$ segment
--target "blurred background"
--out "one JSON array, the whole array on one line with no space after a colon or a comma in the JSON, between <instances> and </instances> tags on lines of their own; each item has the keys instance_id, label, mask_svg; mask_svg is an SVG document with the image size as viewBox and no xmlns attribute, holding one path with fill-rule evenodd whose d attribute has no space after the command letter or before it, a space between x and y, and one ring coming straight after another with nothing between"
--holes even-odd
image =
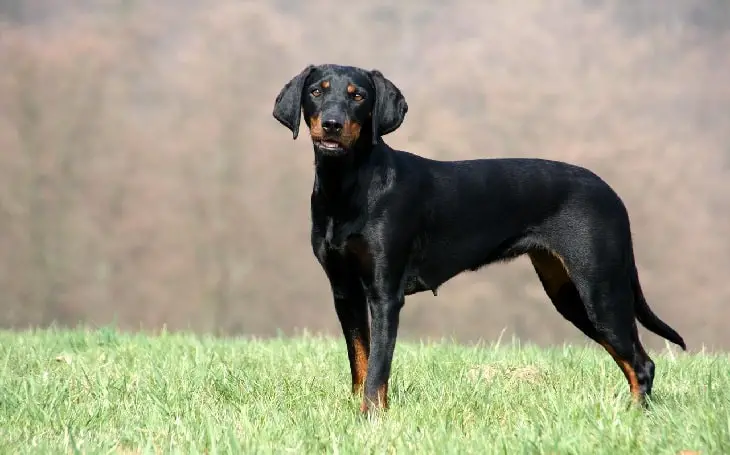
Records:
<instances>
[{"instance_id":1,"label":"blurred background","mask_svg":"<svg viewBox=\"0 0 730 455\"><path fill-rule=\"evenodd\" d=\"M683 335L692 349L730 349L730 2L723 0L563 0L540 2L450 0L336 2L193 0L0 0L0 327L114 325L125 330L187 330L228 335L268 336L306 331L340 335L326 278L313 256L309 242L309 199L313 178L313 153L305 135L296 141L271 115L274 98L284 83L310 63L339 63L379 69L401 88L411 108L402 127L386 138L390 145L432 158L537 157L565 160L588 167L608 181L623 198L631 215L637 259L644 291L652 308ZM583 342L584 338L553 309L526 258L457 277L442 287L437 298L427 292L407 299L399 333L410 339L450 337L462 342L515 337L542 345ZM664 348L662 338L643 336L651 348Z\"/></svg>"}]
</instances>

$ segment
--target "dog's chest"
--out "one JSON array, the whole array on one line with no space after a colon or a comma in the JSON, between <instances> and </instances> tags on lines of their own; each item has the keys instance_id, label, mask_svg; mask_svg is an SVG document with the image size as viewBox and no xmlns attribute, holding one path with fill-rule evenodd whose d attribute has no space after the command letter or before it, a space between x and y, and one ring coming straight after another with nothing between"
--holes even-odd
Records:
<instances>
[{"instance_id":1,"label":"dog's chest","mask_svg":"<svg viewBox=\"0 0 730 455\"><path fill-rule=\"evenodd\" d=\"M359 238L361 228L357 222L346 220L339 220L333 217L323 217L313 220L312 227L312 244L315 253L321 261L329 254L345 255L350 250L353 242L353 238Z\"/></svg>"},{"instance_id":2,"label":"dog's chest","mask_svg":"<svg viewBox=\"0 0 730 455\"><path fill-rule=\"evenodd\" d=\"M329 216L325 221L324 226L324 241L326 248L332 251L343 251L346 247L349 237L357 233L353 222L341 221Z\"/></svg>"}]
</instances>

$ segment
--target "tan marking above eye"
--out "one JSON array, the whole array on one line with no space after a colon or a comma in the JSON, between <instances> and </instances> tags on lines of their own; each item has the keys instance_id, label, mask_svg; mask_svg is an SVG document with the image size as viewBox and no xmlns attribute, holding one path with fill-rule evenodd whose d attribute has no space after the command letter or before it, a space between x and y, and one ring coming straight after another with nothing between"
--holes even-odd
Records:
<instances>
[{"instance_id":1,"label":"tan marking above eye","mask_svg":"<svg viewBox=\"0 0 730 455\"><path fill-rule=\"evenodd\" d=\"M352 84L348 84L347 89L347 93L351 95L355 101L361 101L365 98L363 96L359 91L358 93L357 87L356 87Z\"/></svg>"},{"instance_id":2,"label":"tan marking above eye","mask_svg":"<svg viewBox=\"0 0 730 455\"><path fill-rule=\"evenodd\" d=\"M326 89L330 87L330 81L326 80L324 81L322 81L320 85L321 85L322 88Z\"/></svg>"}]
</instances>

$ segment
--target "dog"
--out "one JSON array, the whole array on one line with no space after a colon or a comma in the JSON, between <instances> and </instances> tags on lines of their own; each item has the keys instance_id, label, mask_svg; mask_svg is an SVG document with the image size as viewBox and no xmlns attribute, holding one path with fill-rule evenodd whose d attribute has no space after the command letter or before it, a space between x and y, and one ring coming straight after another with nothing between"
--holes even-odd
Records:
<instances>
[{"instance_id":1,"label":"dog","mask_svg":"<svg viewBox=\"0 0 730 455\"><path fill-rule=\"evenodd\" d=\"M585 168L563 162L532 158L491 158L456 161L438 161L388 147L382 137L400 128L409 107L400 89L377 70L328 64L318 66L310 65L284 85L276 99L272 115L297 138L302 114L310 133L314 151L315 174L311 202L311 247L328 279L347 347L354 393L362 393L361 412L388 408L388 385L399 322L399 314L407 295L430 290L435 296L440 285L464 271L475 271L489 264L527 254L546 293L558 312L588 337L603 346L613 358L627 379L633 401L644 404L652 389L656 366L639 341L636 322L686 350L684 339L651 311L643 294L635 262L628 212L621 198L604 180Z\"/></svg>"}]
</instances>

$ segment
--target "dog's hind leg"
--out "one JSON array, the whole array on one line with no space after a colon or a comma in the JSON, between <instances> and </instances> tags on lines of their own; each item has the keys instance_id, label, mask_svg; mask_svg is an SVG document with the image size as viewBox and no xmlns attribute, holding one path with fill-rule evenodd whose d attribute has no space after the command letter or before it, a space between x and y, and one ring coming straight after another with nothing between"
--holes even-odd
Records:
<instances>
[{"instance_id":1,"label":"dog's hind leg","mask_svg":"<svg viewBox=\"0 0 730 455\"><path fill-rule=\"evenodd\" d=\"M600 342L600 337L588 316L583 302L575 285L572 281L561 257L554 252L544 249L534 249L527 253L546 293L557 310L564 318L570 322L589 338L596 342Z\"/></svg>"},{"instance_id":2,"label":"dog's hind leg","mask_svg":"<svg viewBox=\"0 0 730 455\"><path fill-rule=\"evenodd\" d=\"M592 290L591 281L585 280L578 273L578 279L586 290L587 299L582 298L561 256L552 251L544 249L533 249L528 254L540 280L548 296L560 314L573 324L587 336L604 347L609 353L620 368L629 383L633 398L638 401L642 401L645 395L650 395L654 376L654 364L645 351L640 342L633 314L630 310L632 304L632 300L617 302L614 298L607 303L602 293ZM623 298L631 298L630 294L624 294ZM587 309L592 309L590 317ZM624 311L616 311L620 307Z\"/></svg>"},{"instance_id":3,"label":"dog's hind leg","mask_svg":"<svg viewBox=\"0 0 730 455\"><path fill-rule=\"evenodd\" d=\"M632 397L636 403L645 404L645 397L650 393L654 372L653 363L646 353L639 340L635 318L633 312L633 303L630 284L628 280L625 284L597 280L591 281L576 280L585 304L588 316L595 327L599 338L599 342L609 353L620 368L628 381Z\"/></svg>"},{"instance_id":4,"label":"dog's hind leg","mask_svg":"<svg viewBox=\"0 0 730 455\"><path fill-rule=\"evenodd\" d=\"M635 322L633 329L632 338L633 336L635 349L639 358L639 363L636 369L638 379L640 384L643 384L643 393L646 397L651 395L655 373L655 365L653 361L649 356L641 343L639 336L637 327Z\"/></svg>"}]
</instances>

